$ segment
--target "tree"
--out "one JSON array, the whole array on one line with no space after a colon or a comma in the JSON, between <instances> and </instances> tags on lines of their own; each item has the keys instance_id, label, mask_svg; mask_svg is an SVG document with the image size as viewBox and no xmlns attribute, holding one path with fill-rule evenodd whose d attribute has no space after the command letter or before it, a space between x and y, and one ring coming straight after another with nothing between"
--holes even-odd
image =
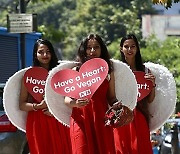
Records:
<instances>
[{"instance_id":1,"label":"tree","mask_svg":"<svg viewBox=\"0 0 180 154\"><path fill-rule=\"evenodd\" d=\"M153 0L151 1L155 4L159 4L163 5L166 9L171 8L172 4L172 3L176 3L180 2L180 0Z\"/></svg>"},{"instance_id":2,"label":"tree","mask_svg":"<svg viewBox=\"0 0 180 154\"><path fill-rule=\"evenodd\" d=\"M60 38L62 50L66 59L73 59L76 53L77 47L79 43L87 34L92 32L101 35L104 39L107 44L108 45L119 38L127 33L133 32L140 37L141 33L140 28L141 18L141 14L148 13L153 13L152 4L149 0L144 0L143 2L139 0L129 0L125 1L113 0L115 1L107 0L85 0L87 1L79 0L48 0L33 0L28 3L27 9L27 13L38 13L38 25L46 27L46 31L51 32L53 26L56 30L65 33L62 35L64 39ZM19 0L14 0L17 2ZM48 31L48 27L50 30Z\"/></svg>"},{"instance_id":3,"label":"tree","mask_svg":"<svg viewBox=\"0 0 180 154\"><path fill-rule=\"evenodd\" d=\"M19 4L20 0L1 0L0 3L0 24L1 26L5 26L7 25L6 21L7 23L6 19L7 21L6 16L8 14L19 13ZM43 1L41 2L53 1L51 0L24 0L25 4L25 8L27 7L30 1L33 3L37 3Z\"/></svg>"},{"instance_id":4,"label":"tree","mask_svg":"<svg viewBox=\"0 0 180 154\"><path fill-rule=\"evenodd\" d=\"M74 10L70 10L74 13L71 19L70 18L68 24L68 29L66 29L68 35L65 39L65 47L63 50L65 54L71 56L67 59L72 59L79 43L83 38L85 36L90 33L96 33L102 36L107 45L111 44L111 43L127 33L133 32L138 35L141 35L140 27L141 17L142 13L150 12L154 13L152 8L152 4L149 0L141 1L137 0L129 1L121 1L117 0L113 1L107 0L98 0L100 1L92 0L87 0L85 1L81 0L77 0L75 6Z\"/></svg>"}]
</instances>

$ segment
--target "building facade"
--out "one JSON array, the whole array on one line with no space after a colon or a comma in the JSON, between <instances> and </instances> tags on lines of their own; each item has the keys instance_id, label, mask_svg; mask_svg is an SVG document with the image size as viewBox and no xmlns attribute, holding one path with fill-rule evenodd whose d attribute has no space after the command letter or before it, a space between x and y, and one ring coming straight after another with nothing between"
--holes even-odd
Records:
<instances>
[{"instance_id":1,"label":"building facade","mask_svg":"<svg viewBox=\"0 0 180 154\"><path fill-rule=\"evenodd\" d=\"M161 40L165 40L168 36L175 36L180 37L180 3L174 3L172 7L167 10L164 6L160 5L154 5L154 8L157 10L158 14L156 15L143 15L142 18L142 34L144 38L145 38L152 34L155 34L157 38Z\"/></svg>"}]
</instances>

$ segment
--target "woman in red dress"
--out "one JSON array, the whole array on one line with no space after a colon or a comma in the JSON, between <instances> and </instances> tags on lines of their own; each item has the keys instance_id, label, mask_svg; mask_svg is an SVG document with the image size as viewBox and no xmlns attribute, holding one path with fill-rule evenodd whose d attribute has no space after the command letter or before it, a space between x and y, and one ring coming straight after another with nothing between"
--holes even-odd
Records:
<instances>
[{"instance_id":1,"label":"woman in red dress","mask_svg":"<svg viewBox=\"0 0 180 154\"><path fill-rule=\"evenodd\" d=\"M82 64L88 60L94 58L100 58L104 59L107 63L109 67L109 73L107 77L100 86L94 94L90 100L84 99L73 99L69 97L65 97L65 102L68 106L72 108L72 113L70 121L70 135L72 144L72 148L73 154L115 154L116 150L114 144L113 127L109 126L105 126L105 114L108 109L108 105L113 105L113 103L117 101L115 93L113 66L112 62L110 61L110 57L107 48L102 40L99 36L94 34L91 34L85 38L81 43L78 51L77 60L80 63L78 67L72 68L78 71Z\"/></svg>"},{"instance_id":2,"label":"woman in red dress","mask_svg":"<svg viewBox=\"0 0 180 154\"><path fill-rule=\"evenodd\" d=\"M20 110L27 112L28 112L26 127L26 134L30 151L31 154L71 154L71 145L69 132L69 128L64 126L54 118L50 112L49 112L45 101L43 99L40 103L30 95L27 90L24 84L23 79L22 81L20 95L20 99L19 104ZM37 66L42 67L48 70L49 71L50 70L58 64L58 60L55 54L54 49L51 43L47 40L44 40L40 39L35 43L33 53L33 66Z\"/></svg>"},{"instance_id":3,"label":"woman in red dress","mask_svg":"<svg viewBox=\"0 0 180 154\"><path fill-rule=\"evenodd\" d=\"M153 74L143 65L141 56L140 51L139 44L135 35L131 34L124 37L123 37L120 43L120 49L122 61L128 64L130 67L132 71L142 71L146 73L145 77L147 80L151 80L153 84L153 88L149 95L137 103L137 105L133 112L134 112L134 120L129 124L125 126L115 129L114 130L115 139L115 143L119 153L126 154L153 154L150 139L149 120L151 116L151 115L148 110L148 103L150 103L154 100L155 94L155 78Z\"/></svg>"}]
</instances>

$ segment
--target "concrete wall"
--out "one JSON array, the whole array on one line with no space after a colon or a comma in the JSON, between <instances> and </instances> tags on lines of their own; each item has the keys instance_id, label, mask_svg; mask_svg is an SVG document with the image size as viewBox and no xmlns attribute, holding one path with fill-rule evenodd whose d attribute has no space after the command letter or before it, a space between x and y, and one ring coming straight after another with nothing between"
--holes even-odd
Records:
<instances>
[{"instance_id":1,"label":"concrete wall","mask_svg":"<svg viewBox=\"0 0 180 154\"><path fill-rule=\"evenodd\" d=\"M167 36L179 36L180 38L180 15L143 15L142 18L142 33L144 38L147 37L151 34L155 34L159 40L165 40Z\"/></svg>"}]
</instances>

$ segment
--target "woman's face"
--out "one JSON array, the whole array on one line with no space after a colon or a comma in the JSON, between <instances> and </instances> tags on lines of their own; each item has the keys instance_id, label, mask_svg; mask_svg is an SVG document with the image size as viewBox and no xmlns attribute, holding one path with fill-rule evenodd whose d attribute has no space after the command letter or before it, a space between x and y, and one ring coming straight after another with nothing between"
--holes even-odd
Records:
<instances>
[{"instance_id":1,"label":"woman's face","mask_svg":"<svg viewBox=\"0 0 180 154\"><path fill-rule=\"evenodd\" d=\"M121 49L121 53L122 51L126 59L130 59L135 57L137 50L136 44L134 40L133 39L129 39L127 40L123 43L123 47Z\"/></svg>"},{"instance_id":2,"label":"woman's face","mask_svg":"<svg viewBox=\"0 0 180 154\"><path fill-rule=\"evenodd\" d=\"M41 43L38 47L37 54L37 58L40 63L41 66L49 66L49 64L51 60L51 54L49 49L46 45L42 44Z\"/></svg>"},{"instance_id":3,"label":"woman's face","mask_svg":"<svg viewBox=\"0 0 180 154\"><path fill-rule=\"evenodd\" d=\"M101 49L100 45L97 41L96 39L90 39L88 42L86 52L88 58L90 59L95 58L99 58L101 55Z\"/></svg>"}]
</instances>

